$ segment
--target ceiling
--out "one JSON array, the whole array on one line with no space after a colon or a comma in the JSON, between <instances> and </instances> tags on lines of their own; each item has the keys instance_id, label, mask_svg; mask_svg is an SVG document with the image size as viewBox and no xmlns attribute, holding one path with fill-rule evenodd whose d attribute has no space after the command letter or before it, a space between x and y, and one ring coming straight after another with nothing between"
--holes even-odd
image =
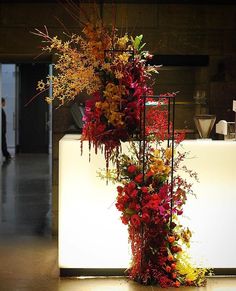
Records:
<instances>
[{"instance_id":1,"label":"ceiling","mask_svg":"<svg viewBox=\"0 0 236 291\"><path fill-rule=\"evenodd\" d=\"M232 4L236 5L236 0L93 0L42 0L0 0L0 3L6 3L4 4L11 3L49 3L62 2L67 3L65 2L84 3L92 3L94 2L99 4L106 3L112 3L116 4L121 3L128 3L130 4L135 3L139 4L141 3L146 4L150 3L163 4L187 4L209 5Z\"/></svg>"}]
</instances>

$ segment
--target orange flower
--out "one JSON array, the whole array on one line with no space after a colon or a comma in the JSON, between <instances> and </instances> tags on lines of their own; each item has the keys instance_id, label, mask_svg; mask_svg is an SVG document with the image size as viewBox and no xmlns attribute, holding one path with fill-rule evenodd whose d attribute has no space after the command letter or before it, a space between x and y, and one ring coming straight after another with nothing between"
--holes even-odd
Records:
<instances>
[{"instance_id":1,"label":"orange flower","mask_svg":"<svg viewBox=\"0 0 236 291\"><path fill-rule=\"evenodd\" d=\"M173 236L168 236L168 241L169 243L173 243L175 241L175 237Z\"/></svg>"},{"instance_id":2,"label":"orange flower","mask_svg":"<svg viewBox=\"0 0 236 291\"><path fill-rule=\"evenodd\" d=\"M176 279L177 275L177 273L172 273L172 278L175 279Z\"/></svg>"},{"instance_id":3,"label":"orange flower","mask_svg":"<svg viewBox=\"0 0 236 291\"><path fill-rule=\"evenodd\" d=\"M181 282L177 281L172 285L175 287L180 287L180 283Z\"/></svg>"},{"instance_id":4,"label":"orange flower","mask_svg":"<svg viewBox=\"0 0 236 291\"><path fill-rule=\"evenodd\" d=\"M166 266L165 271L166 269L166 272L170 273L171 271L171 267L170 266Z\"/></svg>"}]
</instances>

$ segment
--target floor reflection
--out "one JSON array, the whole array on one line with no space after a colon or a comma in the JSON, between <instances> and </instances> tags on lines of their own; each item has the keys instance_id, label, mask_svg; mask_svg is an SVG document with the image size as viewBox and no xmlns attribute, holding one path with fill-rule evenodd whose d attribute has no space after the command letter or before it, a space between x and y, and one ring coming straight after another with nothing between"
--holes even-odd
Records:
<instances>
[{"instance_id":1,"label":"floor reflection","mask_svg":"<svg viewBox=\"0 0 236 291\"><path fill-rule=\"evenodd\" d=\"M50 156L42 154L21 154L8 162L4 162L2 166L1 181L0 214L0 234L50 234L50 227L51 193L50 170Z\"/></svg>"}]
</instances>

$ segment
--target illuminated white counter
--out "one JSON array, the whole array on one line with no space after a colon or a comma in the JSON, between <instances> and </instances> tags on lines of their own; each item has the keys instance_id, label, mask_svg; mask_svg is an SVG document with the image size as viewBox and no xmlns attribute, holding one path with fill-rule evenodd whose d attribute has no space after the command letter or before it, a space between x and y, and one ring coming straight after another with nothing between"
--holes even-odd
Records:
<instances>
[{"instance_id":1,"label":"illuminated white counter","mask_svg":"<svg viewBox=\"0 0 236 291\"><path fill-rule=\"evenodd\" d=\"M195 258L202 258L205 266L217 268L236 268L236 141L191 140L193 141L183 141L183 148L190 153L189 158L185 160L185 164L191 169L197 172L199 177L200 182L193 185L193 191L197 194L197 198L191 197L186 204L184 211L184 215L188 218L186 221L193 232L192 242L192 253Z\"/></svg>"},{"instance_id":2,"label":"illuminated white counter","mask_svg":"<svg viewBox=\"0 0 236 291\"><path fill-rule=\"evenodd\" d=\"M91 149L91 161L89 162L88 142L83 143L83 155L81 155L79 135L66 135L60 140L59 148L59 269L106 269L115 268L120 269L128 267L130 259L130 254L128 243L127 229L121 222L114 204L116 197L116 186L110 183L107 185L97 177L97 170L105 167L104 155L100 153L96 154ZM195 258L203 257L205 266L220 268L236 268L236 225L236 141L206 141L196 140L194 141L184 141L183 146L186 151L191 151L190 157L195 157L186 160L186 166L199 173L200 183L195 183L193 188L198 198L191 197L188 202L184 213L187 218L187 223L194 232L192 252Z\"/></svg>"},{"instance_id":3,"label":"illuminated white counter","mask_svg":"<svg viewBox=\"0 0 236 291\"><path fill-rule=\"evenodd\" d=\"M98 169L105 169L105 163L103 154L97 154L97 156L91 148L91 160L89 163L89 157L88 142L83 142L83 155L81 155L81 143L78 135L66 135L60 140L59 147L59 268L65 268L87 269L98 268L126 268L130 259L130 255L129 251L127 229L121 222L119 218L119 214L115 207L116 193L116 186L110 182L107 186L106 181L102 181L97 175Z\"/></svg>"}]
</instances>

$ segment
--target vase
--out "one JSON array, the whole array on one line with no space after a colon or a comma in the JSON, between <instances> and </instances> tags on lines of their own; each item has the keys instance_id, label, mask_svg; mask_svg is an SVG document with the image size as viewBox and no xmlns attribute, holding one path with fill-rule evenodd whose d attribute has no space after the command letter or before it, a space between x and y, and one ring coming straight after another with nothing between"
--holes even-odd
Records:
<instances>
[{"instance_id":1,"label":"vase","mask_svg":"<svg viewBox=\"0 0 236 291\"><path fill-rule=\"evenodd\" d=\"M213 127L216 120L216 116L215 115L205 114L194 115L194 121L199 134L202 139L210 138L209 137Z\"/></svg>"}]
</instances>

